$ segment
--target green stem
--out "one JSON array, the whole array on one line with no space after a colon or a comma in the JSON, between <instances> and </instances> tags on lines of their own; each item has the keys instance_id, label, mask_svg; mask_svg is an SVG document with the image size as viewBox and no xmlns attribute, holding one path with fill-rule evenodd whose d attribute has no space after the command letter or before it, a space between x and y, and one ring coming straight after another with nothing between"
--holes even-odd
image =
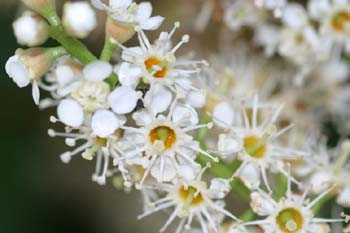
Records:
<instances>
[{"instance_id":1,"label":"green stem","mask_svg":"<svg viewBox=\"0 0 350 233\"><path fill-rule=\"evenodd\" d=\"M331 193L327 195L320 200L313 206L312 210L315 216L316 215L317 215L321 209L324 205L325 204L333 198L335 194Z\"/></svg>"},{"instance_id":2,"label":"green stem","mask_svg":"<svg viewBox=\"0 0 350 233\"><path fill-rule=\"evenodd\" d=\"M277 177L277 184L276 189L273 195L273 199L278 201L279 200L284 196L287 190L288 186L288 178L284 176L284 175L280 173Z\"/></svg>"},{"instance_id":3,"label":"green stem","mask_svg":"<svg viewBox=\"0 0 350 233\"><path fill-rule=\"evenodd\" d=\"M110 86L112 89L117 86L118 82L118 77L115 73L111 73L113 74L105 80Z\"/></svg>"},{"instance_id":4,"label":"green stem","mask_svg":"<svg viewBox=\"0 0 350 233\"><path fill-rule=\"evenodd\" d=\"M247 222L253 220L256 216L256 215L253 211L253 210L249 208L249 209L244 212L244 213L239 216L239 219L245 222Z\"/></svg>"},{"instance_id":5,"label":"green stem","mask_svg":"<svg viewBox=\"0 0 350 233\"><path fill-rule=\"evenodd\" d=\"M57 11L51 11L46 14L43 14L43 15L51 25L57 27L61 25L61 20L58 16L56 12Z\"/></svg>"},{"instance_id":6,"label":"green stem","mask_svg":"<svg viewBox=\"0 0 350 233\"><path fill-rule=\"evenodd\" d=\"M112 56L114 51L115 51L117 47L115 44L111 43L109 39L107 38L106 38L103 50L102 51L100 58L101 60L109 62ZM109 87L114 88L118 83L118 76L114 73L105 81L111 86Z\"/></svg>"},{"instance_id":7,"label":"green stem","mask_svg":"<svg viewBox=\"0 0 350 233\"><path fill-rule=\"evenodd\" d=\"M59 47L48 48L47 51L50 57L50 59L55 60L63 56L68 54L67 50L63 47L61 46L57 46Z\"/></svg>"},{"instance_id":8,"label":"green stem","mask_svg":"<svg viewBox=\"0 0 350 233\"><path fill-rule=\"evenodd\" d=\"M61 43L63 47L67 50L68 53L75 57L81 62L84 64L88 64L98 59L86 48L86 46L76 39L66 34L64 30L61 27L57 27L51 26L49 31L51 37Z\"/></svg>"},{"instance_id":9,"label":"green stem","mask_svg":"<svg viewBox=\"0 0 350 233\"><path fill-rule=\"evenodd\" d=\"M109 39L107 37L105 41L104 47L101 54L100 59L104 61L110 61L111 57L112 57L113 53L117 47L115 44L111 43Z\"/></svg>"}]
</instances>

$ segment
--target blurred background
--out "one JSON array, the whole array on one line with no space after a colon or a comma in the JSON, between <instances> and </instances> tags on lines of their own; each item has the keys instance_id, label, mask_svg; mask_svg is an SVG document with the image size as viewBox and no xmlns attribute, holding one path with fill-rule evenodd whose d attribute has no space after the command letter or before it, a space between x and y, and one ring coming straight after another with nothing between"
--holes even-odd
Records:
<instances>
[{"instance_id":1,"label":"blurred background","mask_svg":"<svg viewBox=\"0 0 350 233\"><path fill-rule=\"evenodd\" d=\"M91 182L91 175L94 169L94 162L90 162L75 158L69 165L62 164L58 156L67 149L59 138L52 139L47 136L47 129L53 126L49 123L49 116L55 114L54 110L40 111L34 104L31 97L31 88L19 89L8 77L5 72L5 64L8 58L13 55L18 46L12 32L12 22L24 9L19 0L0 0L0 97L1 101L0 122L0 233L120 233L157 232L163 220L160 214L137 222L136 217L142 210L142 200L138 193L126 194L118 191L109 183L103 187ZM154 0L155 14L160 14L167 17L166 22L162 29L172 27L174 20L186 21L192 15L187 4L199 4L200 1L187 1ZM103 18L101 18L100 27L87 42L92 51L99 51L103 41ZM186 31L186 25L181 29ZM57 2L62 5L63 0ZM51 40L50 44L55 44ZM174 18L175 14L178 18Z\"/></svg>"}]
</instances>

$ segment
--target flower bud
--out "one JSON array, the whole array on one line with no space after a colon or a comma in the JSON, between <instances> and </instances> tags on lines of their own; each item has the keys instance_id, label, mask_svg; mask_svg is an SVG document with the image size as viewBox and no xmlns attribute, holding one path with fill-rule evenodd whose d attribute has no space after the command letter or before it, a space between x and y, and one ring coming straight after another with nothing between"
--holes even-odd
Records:
<instances>
[{"instance_id":1,"label":"flower bud","mask_svg":"<svg viewBox=\"0 0 350 233\"><path fill-rule=\"evenodd\" d=\"M5 68L7 73L19 87L24 87L28 85L32 81L38 80L46 73L47 73L52 64L56 59L56 58L65 54L65 50L62 48L52 48L48 49L42 48L32 48L27 50L19 49L17 50L15 55L10 58L7 62Z\"/></svg>"},{"instance_id":2,"label":"flower bud","mask_svg":"<svg viewBox=\"0 0 350 233\"><path fill-rule=\"evenodd\" d=\"M106 35L109 40L114 40L122 44L129 40L135 33L135 29L133 25L124 24L115 20L114 20L109 16L108 16L106 24Z\"/></svg>"},{"instance_id":3,"label":"flower bud","mask_svg":"<svg viewBox=\"0 0 350 233\"><path fill-rule=\"evenodd\" d=\"M86 2L76 2L72 3L68 1L64 6L63 20L63 24L66 31L71 35L80 38L84 38L88 36L95 28L97 24L96 14L90 5Z\"/></svg>"},{"instance_id":4,"label":"flower bud","mask_svg":"<svg viewBox=\"0 0 350 233\"><path fill-rule=\"evenodd\" d=\"M44 43L48 38L49 36L48 29L48 25L46 21L38 15L32 12L28 11L26 11L21 17L16 20L13 24L14 33L19 44L27 46L37 46Z\"/></svg>"}]
</instances>

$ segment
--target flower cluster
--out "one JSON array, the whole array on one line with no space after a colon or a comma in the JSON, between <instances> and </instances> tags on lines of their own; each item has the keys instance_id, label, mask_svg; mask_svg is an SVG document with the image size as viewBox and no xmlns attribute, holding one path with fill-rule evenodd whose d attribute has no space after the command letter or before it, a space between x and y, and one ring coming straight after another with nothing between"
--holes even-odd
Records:
<instances>
[{"instance_id":1,"label":"flower cluster","mask_svg":"<svg viewBox=\"0 0 350 233\"><path fill-rule=\"evenodd\" d=\"M5 69L11 79L21 88L31 85L34 102L42 109L51 107L56 108L57 115L49 117L51 122L63 126L62 130L48 129L49 137L63 137L69 150L60 155L62 162L67 163L79 156L96 164L91 180L103 186L111 179L117 188L127 190L134 188L142 193L145 208L139 219L157 212L170 213L160 232L168 232L175 220L179 219L174 232L233 233L262 232L271 233L295 233L332 232L330 222L341 228L350 219L343 211L329 219L315 217L326 200L335 198L335 203L343 208L350 208L350 175L349 170L350 142L346 138L350 130L349 113L350 94L348 59L350 48L350 2L343 0L309 0L304 5L284 0L224 0L220 1L208 0L199 17L202 21L211 9L222 7L223 22L235 36L233 45L225 30L225 43L216 54L209 56L208 60L196 59L189 53L181 53L181 48L186 47L191 37L186 33L173 43L181 23L176 22L170 31L161 31L154 41L145 32L158 30L164 20L162 16L152 16L153 7L150 2L135 3L131 0L110 0L108 4L100 0L65 3L62 18L57 16L55 0L22 0L30 9L14 22L13 27L18 43L32 48L18 50L7 62ZM105 13L105 44L99 57L92 53L79 39L87 38L99 24L93 7ZM336 121L342 139L339 146L334 149L329 148L322 134L322 125L329 116ZM240 211L226 204L225 199L231 193L250 204L245 213L238 217ZM50 37L60 44L53 48L39 47ZM137 44L129 47L124 43L137 36ZM253 32L253 36L244 35L247 28ZM46 97L41 99L39 93L44 91Z\"/></svg>"}]
</instances>

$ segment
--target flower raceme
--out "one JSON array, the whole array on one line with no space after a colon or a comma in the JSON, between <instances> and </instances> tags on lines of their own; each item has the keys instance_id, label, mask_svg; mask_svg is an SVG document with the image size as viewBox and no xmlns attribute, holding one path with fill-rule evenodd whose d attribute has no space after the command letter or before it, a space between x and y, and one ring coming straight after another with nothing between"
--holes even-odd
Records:
<instances>
[{"instance_id":1,"label":"flower raceme","mask_svg":"<svg viewBox=\"0 0 350 233\"><path fill-rule=\"evenodd\" d=\"M205 233L299 233L332 232L330 223L335 224L337 229L350 218L344 213L339 215L346 219L327 219L314 217L325 200L335 197L338 205L349 208L350 185L348 168L350 149L347 139L333 151L328 148L319 133L324 116L344 116L348 107L346 98L348 70L346 66L349 47L348 36L350 27L349 1L344 0L307 1L307 6L285 0L225 1L206 0L199 19L210 19L214 8L228 29L237 33L243 28L251 32L230 37L227 29L218 46L218 51L210 60L215 64L212 68L204 59L194 59L191 53L181 54L181 50L190 44L190 35L184 34L177 43L172 41L181 23L176 22L170 31L161 31L155 40L151 41L145 31L156 31L165 19L160 16L152 16L153 8L150 2L135 3L131 0L91 0L92 7L85 1L64 3L62 18L58 17L54 0L22 0L33 12L26 12L14 22L13 27L18 43L31 48L18 50L8 60L5 67L8 76L21 88L32 84L33 101L42 109L50 107L56 108L56 114L49 119L63 130L48 129L49 137L62 137L68 149L59 156L65 164L78 156L97 165L91 176L93 182L104 186L110 179L117 189L128 191L134 189L142 193L143 211L139 219L158 212L170 215L159 232L169 232L177 218L180 222L174 227L174 232ZM105 44L98 58L78 39L85 39L98 27L95 8L105 13ZM61 45L53 48L33 47L43 44L50 36ZM225 204L231 194L251 204L249 208L240 203ZM322 105L324 98L331 96L331 111ZM252 40L240 41L230 49L232 42L249 34ZM302 195L293 194L293 185L304 190ZM134 35L137 40L135 45L125 45ZM275 60L280 60L287 65L282 71ZM241 207L247 209L240 217L235 217ZM40 101L40 90L49 93ZM291 129L294 121L298 127L295 134ZM281 59L268 59L277 52ZM265 54L259 54L258 46L262 46ZM245 45L254 45L253 52ZM283 104L288 112L282 115ZM339 120L338 125L343 126L344 120ZM320 109L325 109L325 114L320 114ZM120 57L115 51L120 48Z\"/></svg>"}]
</instances>

